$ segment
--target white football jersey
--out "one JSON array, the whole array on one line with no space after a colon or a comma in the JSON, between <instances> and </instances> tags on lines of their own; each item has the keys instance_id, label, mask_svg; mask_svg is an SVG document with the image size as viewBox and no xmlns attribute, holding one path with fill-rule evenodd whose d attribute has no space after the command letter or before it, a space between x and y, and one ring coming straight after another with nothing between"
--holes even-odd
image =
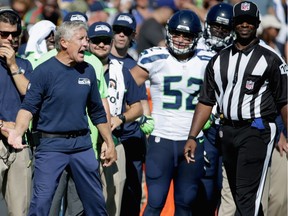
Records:
<instances>
[{"instance_id":1,"label":"white football jersey","mask_svg":"<svg viewBox=\"0 0 288 216\"><path fill-rule=\"evenodd\" d=\"M198 41L197 46L197 50L205 50L209 53L207 54L212 57L213 56L217 53L216 51L212 50L210 46L208 46L205 42L205 40L202 36Z\"/></svg>"},{"instance_id":2,"label":"white football jersey","mask_svg":"<svg viewBox=\"0 0 288 216\"><path fill-rule=\"evenodd\" d=\"M167 48L161 47L154 47L144 50L138 60L138 65L148 71L149 75L151 96L153 105L152 115L155 121L155 127L152 133L152 135L176 141L181 140L186 140L188 136L195 108L198 101L198 97L200 92L200 88L203 82L205 69L208 62L211 58L210 54L205 50L196 51L196 54L190 59L186 61L179 61L170 54Z\"/></svg>"},{"instance_id":3,"label":"white football jersey","mask_svg":"<svg viewBox=\"0 0 288 216\"><path fill-rule=\"evenodd\" d=\"M212 47L209 47L205 42L205 40L202 36L198 41L197 45L197 49L200 50L205 50L209 53L208 54L211 58L218 53L210 48ZM216 114L217 112L217 105L214 105L212 111L213 114ZM216 121L219 122L219 120Z\"/></svg>"}]
</instances>

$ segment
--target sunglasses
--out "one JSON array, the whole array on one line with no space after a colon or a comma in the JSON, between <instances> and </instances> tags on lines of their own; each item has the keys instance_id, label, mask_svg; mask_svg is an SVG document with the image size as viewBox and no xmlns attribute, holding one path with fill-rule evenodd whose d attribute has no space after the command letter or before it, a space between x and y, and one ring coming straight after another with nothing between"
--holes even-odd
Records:
<instances>
[{"instance_id":1,"label":"sunglasses","mask_svg":"<svg viewBox=\"0 0 288 216\"><path fill-rule=\"evenodd\" d=\"M106 45L110 45L112 40L111 38L107 37L93 37L95 38L91 38L90 41L91 42L94 44L99 45L101 42Z\"/></svg>"},{"instance_id":2,"label":"sunglasses","mask_svg":"<svg viewBox=\"0 0 288 216\"><path fill-rule=\"evenodd\" d=\"M1 31L0 32L1 37L6 38L8 38L10 35L11 33L12 37L16 37L19 36L19 32L17 31L15 32Z\"/></svg>"},{"instance_id":3,"label":"sunglasses","mask_svg":"<svg viewBox=\"0 0 288 216\"><path fill-rule=\"evenodd\" d=\"M113 29L114 33L116 34L120 34L121 32L126 36L131 36L133 32L133 30L129 28L125 27L118 26L114 26Z\"/></svg>"}]
</instances>

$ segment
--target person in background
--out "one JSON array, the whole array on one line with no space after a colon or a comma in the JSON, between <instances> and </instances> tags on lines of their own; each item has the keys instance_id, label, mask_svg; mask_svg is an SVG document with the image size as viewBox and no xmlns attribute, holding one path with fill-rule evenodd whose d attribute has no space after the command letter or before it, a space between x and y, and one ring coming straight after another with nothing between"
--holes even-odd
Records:
<instances>
[{"instance_id":1,"label":"person in background","mask_svg":"<svg viewBox=\"0 0 288 216\"><path fill-rule=\"evenodd\" d=\"M22 33L20 42L20 46L18 50L17 54L22 57L25 57L25 46L27 42L29 35L28 37L28 32L24 22L24 17L26 13L30 10L35 7L35 1L31 0L11 0L10 3L10 5L11 9L12 9L18 13L21 19L22 27Z\"/></svg>"},{"instance_id":2,"label":"person in background","mask_svg":"<svg viewBox=\"0 0 288 216\"><path fill-rule=\"evenodd\" d=\"M89 6L89 9L87 13L86 13L88 18L88 22L87 22L89 26L96 22L100 22L99 21L103 22L107 22L107 19L108 21L110 15L109 12L108 8L105 2L101 1L95 1L94 3Z\"/></svg>"},{"instance_id":3,"label":"person in background","mask_svg":"<svg viewBox=\"0 0 288 216\"><path fill-rule=\"evenodd\" d=\"M259 10L260 14L261 17L267 15L275 15L275 12L273 0L272 1L270 0L263 0L259 1L257 0L253 0L250 2L254 2L257 6Z\"/></svg>"},{"instance_id":4,"label":"person in background","mask_svg":"<svg viewBox=\"0 0 288 216\"><path fill-rule=\"evenodd\" d=\"M288 26L288 12L287 14L288 6L288 0L273 0L275 12L275 15L277 18L281 23L281 28L276 39L276 41L278 45L281 49L284 54L286 63L288 62L288 30L287 32Z\"/></svg>"},{"instance_id":5,"label":"person in background","mask_svg":"<svg viewBox=\"0 0 288 216\"><path fill-rule=\"evenodd\" d=\"M205 176L201 179L201 183L199 189L197 201L193 210L193 215L204 215L209 216L215 215L215 213L219 204L222 185L222 162L221 151L218 134L220 115L219 110L216 105L213 110L213 113L203 129L205 141L204 144L206 163L205 170ZM197 48L206 50L209 53L210 59L220 51L231 44L233 40L232 22L233 12L233 7L226 3L218 3L209 9L204 25L204 30L203 37L199 40ZM206 203L206 208L204 209L201 207L201 203Z\"/></svg>"},{"instance_id":6,"label":"person in background","mask_svg":"<svg viewBox=\"0 0 288 216\"><path fill-rule=\"evenodd\" d=\"M141 25L139 33L136 39L136 44L138 56L143 50L156 46L166 46L165 42L166 34L165 26L168 20L172 15L173 14L173 10L171 8L167 7L160 7L156 9L155 9L153 13L152 12L152 17L147 19L143 21L142 25Z\"/></svg>"},{"instance_id":7,"label":"person in background","mask_svg":"<svg viewBox=\"0 0 288 216\"><path fill-rule=\"evenodd\" d=\"M126 161L126 180L123 193L121 211L121 216L138 216L140 212L140 206L142 194L142 180L143 166L146 150L146 133L149 134L153 129L145 131L145 126L150 124L153 120L150 116L150 111L146 93L145 85L141 85L140 94L141 102L143 107L144 115L140 123L136 121L124 124L124 130L120 139L125 149ZM114 19L112 27L114 33L111 51L109 57L112 61L114 59L123 62L123 66L130 69L136 65L136 61L128 54L128 50L133 44L136 32L136 22L134 16L128 13L119 13Z\"/></svg>"},{"instance_id":8,"label":"person in background","mask_svg":"<svg viewBox=\"0 0 288 216\"><path fill-rule=\"evenodd\" d=\"M99 173L99 164L95 157L90 136L87 117L89 115L93 123L99 130L103 138L107 145L106 150L102 152L101 157L105 166L110 166L117 158L111 133L110 125L107 121L106 114L99 94L95 72L92 66L84 62L84 51L88 48L87 25L80 21L68 22L64 22L57 30L55 37L56 49L58 50L58 54L36 68L31 78L28 90L17 116L15 129L1 128L9 134L8 141L10 145L17 149L22 149L27 147L21 143L23 133L28 129L29 122L35 115L35 128L38 132L39 143L36 147L35 158L35 165L33 191L33 195L30 206L29 215L48 215L54 193L58 184L62 172L66 169L71 170L79 196L84 206L84 213L88 215L108 215L106 210Z\"/></svg>"},{"instance_id":9,"label":"person in background","mask_svg":"<svg viewBox=\"0 0 288 216\"><path fill-rule=\"evenodd\" d=\"M167 23L167 34L166 41L167 47L155 47L144 50L139 57L137 64L130 72L139 86L149 79L151 84L150 88L153 105L152 116L155 120L155 127L148 139L148 144L146 158L146 182L148 190L148 202L144 212L144 216L155 215L160 215L165 203L171 181L173 180L174 184L174 199L175 211L174 215L192 215L192 207L196 199L199 183L201 178L204 174L203 141L202 134L198 137L199 147L195 153L195 163L191 164L187 164L183 156L183 149L188 135L189 125L193 116L199 91L203 82L204 69L209 60L205 61L200 60L206 58L207 52L203 51L198 52L196 49L198 41L202 32L201 24L197 15L193 12L189 10L180 10L173 15Z\"/></svg>"},{"instance_id":10,"label":"person in background","mask_svg":"<svg viewBox=\"0 0 288 216\"><path fill-rule=\"evenodd\" d=\"M285 56L284 52L283 47L279 47L279 45L277 42L277 37L281 28L281 23L277 18L275 15L267 14L269 15L262 16L261 19L261 23L260 25L257 33L259 38L263 40L266 44L273 48L276 52L284 58Z\"/></svg>"},{"instance_id":11,"label":"person in background","mask_svg":"<svg viewBox=\"0 0 288 216\"><path fill-rule=\"evenodd\" d=\"M194 11L199 17L202 23L204 23L206 19L207 14L210 8L219 3L223 2L223 0L202 0L200 5L195 4L195 2L191 1L183 1L179 0L178 7L179 9L179 7L183 9L188 9Z\"/></svg>"},{"instance_id":12,"label":"person in background","mask_svg":"<svg viewBox=\"0 0 288 216\"><path fill-rule=\"evenodd\" d=\"M36 63L40 57L45 53L55 48L54 33L55 35L56 27L51 21L47 20L41 20L32 26L29 31L29 36L25 50L26 59L29 60L33 67L34 69L36 65L35 61Z\"/></svg>"},{"instance_id":13,"label":"person in background","mask_svg":"<svg viewBox=\"0 0 288 216\"><path fill-rule=\"evenodd\" d=\"M222 50L211 59L206 68L204 82L189 133L190 139L188 139L184 148L184 155L188 163L193 162L193 156L195 151L198 147L195 141L195 138L208 120L213 107L217 101L217 103L223 116L219 133L224 164L232 194L234 200L236 205L236 211L235 215L243 215L247 216L258 215L263 215L263 210L261 204L261 199L266 175L269 162L272 154L274 142L277 130L275 120L279 111L285 125L287 125L287 114L288 110L287 99L287 66L283 60L268 46L259 42L256 33L260 23L259 11L256 5L249 1L243 1L233 6L233 28L236 34L236 38L232 45ZM288 144L286 143L279 148L284 151L288 152Z\"/></svg>"},{"instance_id":14,"label":"person in background","mask_svg":"<svg viewBox=\"0 0 288 216\"><path fill-rule=\"evenodd\" d=\"M129 11L135 18L137 24L136 29L136 35L140 34L139 33L140 28L143 22L152 16L154 9L149 0L135 0L133 4Z\"/></svg>"},{"instance_id":15,"label":"person in background","mask_svg":"<svg viewBox=\"0 0 288 216\"><path fill-rule=\"evenodd\" d=\"M92 1L82 0L61 0L63 1L58 1L59 5L60 8L65 10L69 12L77 11L82 13L86 13L89 9L89 4L87 3ZM95 0L91 0L93 1Z\"/></svg>"},{"instance_id":16,"label":"person in background","mask_svg":"<svg viewBox=\"0 0 288 216\"><path fill-rule=\"evenodd\" d=\"M27 27L29 32L29 28L37 22L41 20L48 20L55 24L57 26L59 26L62 22L63 17L66 15L66 12L61 10L59 7L57 0L42 0L39 5L29 10L25 15L23 19L24 21L25 27Z\"/></svg>"},{"instance_id":17,"label":"person in background","mask_svg":"<svg viewBox=\"0 0 288 216\"><path fill-rule=\"evenodd\" d=\"M14 128L17 113L19 109L24 96L25 96L28 84L28 80L31 76L32 70L32 66L28 61L16 56L16 53L19 46L19 39L21 32L21 19L17 13L11 9L0 9L0 96L1 100L0 111L0 194L6 199L1 201L0 215L23 216L27 215L31 197L31 181L32 177L31 166L31 153L30 148L21 149L23 150L16 149L9 145L7 139L8 135L2 128ZM26 139L21 139L20 143L27 144Z\"/></svg>"},{"instance_id":18,"label":"person in background","mask_svg":"<svg viewBox=\"0 0 288 216\"><path fill-rule=\"evenodd\" d=\"M12 9L18 13L21 19L22 21L24 17L27 12L34 7L34 1L30 0L11 0L10 3L11 9Z\"/></svg>"},{"instance_id":19,"label":"person in background","mask_svg":"<svg viewBox=\"0 0 288 216\"><path fill-rule=\"evenodd\" d=\"M123 126L126 122L130 122L134 121L143 114L143 111L139 96L139 89L129 71L127 68L123 67L123 63L116 60L110 60L109 57L112 45L113 32L112 28L108 23L102 22L96 22L89 27L88 33L90 44L90 52L100 59L103 65L105 72L104 74L108 88L109 95L108 96L111 118L111 122L112 132L116 140L114 141L116 150L117 150L118 160L114 166L103 168L103 175L101 175L104 187L104 192L106 199L106 204L109 215L119 216L121 211L121 205L124 185L126 177L126 162L124 148L120 142L120 138L123 130ZM127 110L126 106L130 107Z\"/></svg>"}]
</instances>

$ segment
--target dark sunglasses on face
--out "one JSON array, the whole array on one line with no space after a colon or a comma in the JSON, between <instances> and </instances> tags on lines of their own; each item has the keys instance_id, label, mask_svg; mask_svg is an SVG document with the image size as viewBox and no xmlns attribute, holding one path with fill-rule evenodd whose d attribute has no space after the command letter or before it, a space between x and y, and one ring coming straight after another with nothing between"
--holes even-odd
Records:
<instances>
[{"instance_id":1,"label":"dark sunglasses on face","mask_svg":"<svg viewBox=\"0 0 288 216\"><path fill-rule=\"evenodd\" d=\"M1 37L6 38L8 38L10 35L11 33L12 37L16 37L19 36L19 32L17 31L15 32L1 31L0 32Z\"/></svg>"},{"instance_id":2,"label":"dark sunglasses on face","mask_svg":"<svg viewBox=\"0 0 288 216\"><path fill-rule=\"evenodd\" d=\"M114 26L113 29L114 33L116 34L120 34L122 32L125 36L129 36L132 35L133 31L132 29L125 27L118 26Z\"/></svg>"},{"instance_id":3,"label":"dark sunglasses on face","mask_svg":"<svg viewBox=\"0 0 288 216\"><path fill-rule=\"evenodd\" d=\"M110 45L112 40L111 38L107 37L93 37L95 38L91 38L90 41L94 44L99 45L101 42L105 44L106 45Z\"/></svg>"}]
</instances>

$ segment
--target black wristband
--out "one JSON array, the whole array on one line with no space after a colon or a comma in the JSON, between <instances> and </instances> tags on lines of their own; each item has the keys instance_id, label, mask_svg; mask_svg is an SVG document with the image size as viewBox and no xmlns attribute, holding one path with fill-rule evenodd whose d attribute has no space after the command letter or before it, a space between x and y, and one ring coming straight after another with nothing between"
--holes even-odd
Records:
<instances>
[{"instance_id":1,"label":"black wristband","mask_svg":"<svg viewBox=\"0 0 288 216\"><path fill-rule=\"evenodd\" d=\"M188 136L188 140L191 139L195 141L195 143L197 138L196 137L191 135L192 136Z\"/></svg>"},{"instance_id":2,"label":"black wristband","mask_svg":"<svg viewBox=\"0 0 288 216\"><path fill-rule=\"evenodd\" d=\"M120 120L122 120L122 124L124 124L126 122L126 118L125 115L121 114L117 115Z\"/></svg>"},{"instance_id":3,"label":"black wristband","mask_svg":"<svg viewBox=\"0 0 288 216\"><path fill-rule=\"evenodd\" d=\"M23 70L20 68L15 72L11 72L11 75L14 76L19 74L23 74Z\"/></svg>"}]
</instances>

